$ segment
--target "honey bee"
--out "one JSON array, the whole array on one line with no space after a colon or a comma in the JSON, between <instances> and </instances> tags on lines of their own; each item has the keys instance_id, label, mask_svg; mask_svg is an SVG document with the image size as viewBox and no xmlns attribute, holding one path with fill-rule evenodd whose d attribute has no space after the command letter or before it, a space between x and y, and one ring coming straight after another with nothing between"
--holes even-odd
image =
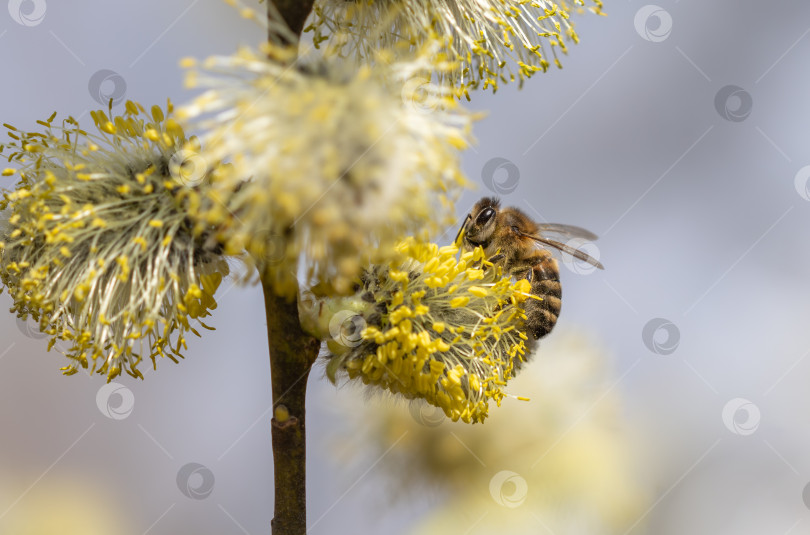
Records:
<instances>
[{"instance_id":1,"label":"honey bee","mask_svg":"<svg viewBox=\"0 0 810 535\"><path fill-rule=\"evenodd\" d=\"M600 269L605 269L599 261L585 253L558 241L545 238L542 233L550 232L564 238L578 238L590 241L597 239L596 235L580 227L558 224L538 224L517 208L511 207L501 209L499 199L486 197L478 201L466 218L456 238L456 243L461 236L463 249L468 252L481 245L491 263L503 266L504 271L516 279L524 278L530 282L532 294L541 299L527 299L525 307L528 331L534 339L542 338L553 329L561 309L561 289L558 263L549 250L541 245L553 247Z\"/></svg>"}]
</instances>

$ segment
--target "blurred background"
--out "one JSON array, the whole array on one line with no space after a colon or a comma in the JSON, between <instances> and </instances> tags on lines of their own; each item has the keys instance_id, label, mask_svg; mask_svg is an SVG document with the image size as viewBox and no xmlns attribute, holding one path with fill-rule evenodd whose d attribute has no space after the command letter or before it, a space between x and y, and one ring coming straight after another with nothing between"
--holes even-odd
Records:
<instances>
[{"instance_id":1,"label":"blurred background","mask_svg":"<svg viewBox=\"0 0 810 535\"><path fill-rule=\"evenodd\" d=\"M460 219L480 195L496 194L539 220L581 225L602 236L589 251L605 262L605 272L568 263L562 268L563 312L556 330L540 348L518 394L530 393L530 404L507 399L483 426L462 428L416 406L365 396L361 388L331 386L317 367L310 376L308 411L309 533L483 533L502 526L507 533L797 534L810 532L810 424L809 254L810 146L807 142L810 4L799 0L770 2L660 0L658 5L623 0L605 3L608 17L576 16L581 42L562 60L565 67L492 93L474 93L470 107L488 114L476 127L477 145L464 155L464 170L479 186L457 205ZM0 321L0 534L268 533L272 516L271 397L263 301L258 287L232 287L218 294L217 330L189 343L188 358L176 366L166 360L142 382L124 378L108 387L101 376L61 377L62 357L48 352L37 330L7 314ZM7 81L0 86L2 121L26 129L55 110L85 120L111 96L149 104L187 101L179 59L231 53L238 44L258 44L264 32L218 0L71 1L11 0L0 14L0 58Z\"/></svg>"}]
</instances>

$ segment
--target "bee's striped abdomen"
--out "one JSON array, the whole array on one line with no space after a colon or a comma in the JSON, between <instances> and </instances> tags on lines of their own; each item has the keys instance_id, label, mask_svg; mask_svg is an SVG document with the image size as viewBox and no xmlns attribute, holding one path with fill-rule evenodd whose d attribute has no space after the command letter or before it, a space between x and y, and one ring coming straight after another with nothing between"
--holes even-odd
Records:
<instances>
[{"instance_id":1,"label":"bee's striped abdomen","mask_svg":"<svg viewBox=\"0 0 810 535\"><path fill-rule=\"evenodd\" d=\"M527 325L529 333L536 339L542 338L552 330L557 321L561 308L561 289L558 264L549 251L540 249L525 262L531 265L529 278L533 294L537 296L542 300L530 299L525 302L525 310L527 317Z\"/></svg>"}]
</instances>

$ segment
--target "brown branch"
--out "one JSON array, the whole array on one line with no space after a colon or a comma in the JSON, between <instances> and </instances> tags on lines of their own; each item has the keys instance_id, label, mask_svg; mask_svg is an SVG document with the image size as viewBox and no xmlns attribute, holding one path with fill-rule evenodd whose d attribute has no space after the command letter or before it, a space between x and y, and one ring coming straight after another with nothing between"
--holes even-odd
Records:
<instances>
[{"instance_id":1,"label":"brown branch","mask_svg":"<svg viewBox=\"0 0 810 535\"><path fill-rule=\"evenodd\" d=\"M274 460L275 506L272 528L273 535L304 535L306 531L306 487L305 399L308 374L318 355L320 341L304 333L300 326L296 299L289 300L275 294L269 284L263 283L270 354L274 416L272 423L272 441Z\"/></svg>"},{"instance_id":2,"label":"brown branch","mask_svg":"<svg viewBox=\"0 0 810 535\"><path fill-rule=\"evenodd\" d=\"M299 320L297 294L291 299L276 295L269 283L272 277L265 275L262 283L266 310L274 413L272 424L272 442L274 462L275 505L272 526L272 535L306 535L306 457L305 404L307 380L312 366L318 356L320 341L303 332ZM313 0L268 0L268 17L272 17L273 3L292 32L300 38L306 20L312 8Z\"/></svg>"},{"instance_id":3,"label":"brown branch","mask_svg":"<svg viewBox=\"0 0 810 535\"><path fill-rule=\"evenodd\" d=\"M311 12L315 0L268 0L268 2L273 2L276 8L283 18L290 30L300 38L306 20ZM269 11L268 16L272 16Z\"/></svg>"}]
</instances>

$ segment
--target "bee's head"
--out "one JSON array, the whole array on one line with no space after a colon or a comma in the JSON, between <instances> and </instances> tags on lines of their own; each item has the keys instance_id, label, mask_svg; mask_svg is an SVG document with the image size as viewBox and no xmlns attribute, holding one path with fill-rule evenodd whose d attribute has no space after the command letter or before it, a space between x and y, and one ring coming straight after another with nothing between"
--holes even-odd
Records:
<instances>
[{"instance_id":1,"label":"bee's head","mask_svg":"<svg viewBox=\"0 0 810 535\"><path fill-rule=\"evenodd\" d=\"M468 216L462 229L466 231L464 235L464 245L471 248L479 246L486 248L489 244L495 229L498 210L501 202L495 198L486 197L477 202Z\"/></svg>"}]
</instances>

